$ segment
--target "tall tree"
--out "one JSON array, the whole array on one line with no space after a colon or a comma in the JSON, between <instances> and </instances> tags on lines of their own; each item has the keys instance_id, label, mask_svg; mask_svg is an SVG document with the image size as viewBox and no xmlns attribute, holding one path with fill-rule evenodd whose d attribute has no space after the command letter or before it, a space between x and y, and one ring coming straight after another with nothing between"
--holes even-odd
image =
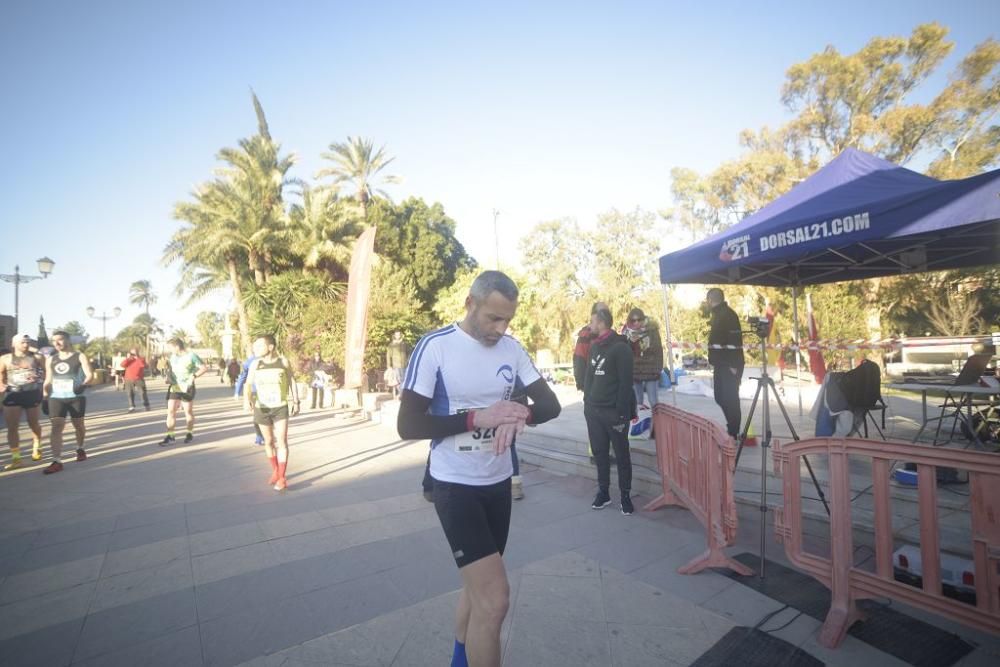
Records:
<instances>
[{"instance_id":1,"label":"tall tree","mask_svg":"<svg viewBox=\"0 0 1000 667\"><path fill-rule=\"evenodd\" d=\"M302 204L293 204L290 211L291 239L291 252L301 260L302 266L307 270L324 274L334 281L347 282L353 243L361 232L363 226L353 210L342 201L331 188L314 188L305 184L301 185Z\"/></svg>"},{"instance_id":2,"label":"tall tree","mask_svg":"<svg viewBox=\"0 0 1000 667\"><path fill-rule=\"evenodd\" d=\"M36 342L38 347L38 348L45 347L49 345L49 341L45 326L44 317L40 315L39 322L39 330Z\"/></svg>"},{"instance_id":3,"label":"tall tree","mask_svg":"<svg viewBox=\"0 0 1000 667\"><path fill-rule=\"evenodd\" d=\"M455 234L455 222L447 216L442 205L438 203L430 205L418 198L410 198L397 205L378 199L369 211L369 222L377 226L379 231L375 241L375 250L379 256L395 263L410 280L424 309L430 310L440 290L449 286L454 282L456 274L467 268L475 266L475 262L467 253Z\"/></svg>"},{"instance_id":4,"label":"tall tree","mask_svg":"<svg viewBox=\"0 0 1000 667\"><path fill-rule=\"evenodd\" d=\"M934 23L917 26L909 37L875 37L853 54L841 54L833 46L788 69L781 99L795 116L778 130L744 131L740 139L745 152L704 176L688 170L673 170L675 205L666 215L676 228L697 235L712 233L735 223L781 195L847 147L855 147L904 165L919 155L933 159L928 172L935 177L967 177L998 163L1000 156L1000 130L995 121L1000 108L1000 44L991 38L973 48L951 75L947 84L934 95L925 86L953 48L944 26ZM906 303L905 295L919 290L919 277L869 279L864 284L868 336L878 338L885 334L883 318L895 304Z\"/></svg>"},{"instance_id":5,"label":"tall tree","mask_svg":"<svg viewBox=\"0 0 1000 667\"><path fill-rule=\"evenodd\" d=\"M377 194L389 200L387 193L378 187L379 178L385 184L398 183L398 176L380 174L396 158L387 156L384 146L375 149L373 141L369 139L349 136L346 142L334 142L329 145L329 150L321 154L322 158L331 161L333 165L319 170L316 175L317 179L330 177L335 187L346 182L353 187L355 198L361 208L363 218L367 221L369 204Z\"/></svg>"},{"instance_id":6,"label":"tall tree","mask_svg":"<svg viewBox=\"0 0 1000 667\"><path fill-rule=\"evenodd\" d=\"M152 287L151 281L147 280L140 280L132 283L129 292L129 302L142 308L147 316L148 315L150 306L159 300Z\"/></svg>"}]
</instances>

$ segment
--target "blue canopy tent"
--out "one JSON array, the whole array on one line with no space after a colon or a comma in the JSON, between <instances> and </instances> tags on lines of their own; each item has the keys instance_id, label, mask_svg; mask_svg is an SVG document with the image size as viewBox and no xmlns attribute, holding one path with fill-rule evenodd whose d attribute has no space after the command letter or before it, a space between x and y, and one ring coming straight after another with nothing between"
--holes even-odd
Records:
<instances>
[{"instance_id":1,"label":"blue canopy tent","mask_svg":"<svg viewBox=\"0 0 1000 667\"><path fill-rule=\"evenodd\" d=\"M679 283L734 284L792 287L797 342L797 288L806 285L995 264L1000 263L1000 169L962 180L940 181L854 149L847 149L816 173L779 198L737 224L687 248L659 257L659 268L666 310L666 285Z\"/></svg>"}]
</instances>

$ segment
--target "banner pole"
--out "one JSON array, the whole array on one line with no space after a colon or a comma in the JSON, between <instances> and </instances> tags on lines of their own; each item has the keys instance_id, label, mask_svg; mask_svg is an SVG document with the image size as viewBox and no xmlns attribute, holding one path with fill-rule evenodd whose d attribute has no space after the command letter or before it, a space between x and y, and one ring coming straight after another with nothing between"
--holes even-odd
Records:
<instances>
[{"instance_id":1,"label":"banner pole","mask_svg":"<svg viewBox=\"0 0 1000 667\"><path fill-rule=\"evenodd\" d=\"M795 355L796 361L796 384L798 399L798 407L799 417L803 416L802 387L801 375L802 375L800 334L797 304L798 294L798 286L792 286L793 306L793 336L795 341L796 349Z\"/></svg>"},{"instance_id":2,"label":"banner pole","mask_svg":"<svg viewBox=\"0 0 1000 667\"><path fill-rule=\"evenodd\" d=\"M674 371L673 346L671 333L668 292L668 286L662 283L662 292L664 315L665 337L666 335L668 353L667 358L667 371L670 382L671 395L673 405L677 406L676 389L676 377Z\"/></svg>"}]
</instances>

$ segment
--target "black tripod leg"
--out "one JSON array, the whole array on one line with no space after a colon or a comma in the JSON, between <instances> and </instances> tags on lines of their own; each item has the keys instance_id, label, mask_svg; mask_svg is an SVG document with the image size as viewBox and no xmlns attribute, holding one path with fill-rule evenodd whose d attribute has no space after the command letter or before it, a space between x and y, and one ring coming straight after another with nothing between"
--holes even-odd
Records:
<instances>
[{"instance_id":1,"label":"black tripod leg","mask_svg":"<svg viewBox=\"0 0 1000 667\"><path fill-rule=\"evenodd\" d=\"M802 455L802 458L804 462L815 489L829 517L830 509L828 503L816 476L807 456ZM800 438L791 423L790 418L780 398L776 394L775 396L782 414L794 440L798 441Z\"/></svg>"},{"instance_id":2,"label":"black tripod leg","mask_svg":"<svg viewBox=\"0 0 1000 667\"><path fill-rule=\"evenodd\" d=\"M743 428L740 434L733 469L734 473L737 468L743 448L749 432L754 414L762 389L762 383L758 382L758 386L756 390Z\"/></svg>"}]
</instances>

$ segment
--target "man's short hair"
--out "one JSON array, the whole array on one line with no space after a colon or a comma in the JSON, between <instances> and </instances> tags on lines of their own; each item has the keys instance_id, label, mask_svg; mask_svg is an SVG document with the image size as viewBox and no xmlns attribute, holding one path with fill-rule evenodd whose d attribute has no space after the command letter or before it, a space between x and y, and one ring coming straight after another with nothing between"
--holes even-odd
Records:
<instances>
[{"instance_id":1,"label":"man's short hair","mask_svg":"<svg viewBox=\"0 0 1000 667\"><path fill-rule=\"evenodd\" d=\"M613 325L613 318L610 310L602 303L597 302L592 309L593 314L596 314L605 324L610 329Z\"/></svg>"},{"instance_id":2,"label":"man's short hair","mask_svg":"<svg viewBox=\"0 0 1000 667\"><path fill-rule=\"evenodd\" d=\"M70 335L68 332L61 330L57 330L52 333L52 337L58 336L62 336L68 340L70 339Z\"/></svg>"},{"instance_id":3,"label":"man's short hair","mask_svg":"<svg viewBox=\"0 0 1000 667\"><path fill-rule=\"evenodd\" d=\"M478 275L471 285L469 294L478 302L482 302L494 292L498 292L509 301L514 301L518 299L519 291L513 280L502 272L494 270L487 270Z\"/></svg>"},{"instance_id":4,"label":"man's short hair","mask_svg":"<svg viewBox=\"0 0 1000 667\"><path fill-rule=\"evenodd\" d=\"M186 345L182 339L178 337L175 337L168 340L168 344L178 346L181 350L186 349Z\"/></svg>"},{"instance_id":5,"label":"man's short hair","mask_svg":"<svg viewBox=\"0 0 1000 667\"><path fill-rule=\"evenodd\" d=\"M266 345L276 346L276 342L275 337L271 334L261 334L257 336L257 339L263 339Z\"/></svg>"},{"instance_id":6,"label":"man's short hair","mask_svg":"<svg viewBox=\"0 0 1000 667\"><path fill-rule=\"evenodd\" d=\"M711 300L716 300L721 302L725 301L725 297L723 292L720 288L714 287L708 290L707 294L707 298Z\"/></svg>"}]
</instances>

